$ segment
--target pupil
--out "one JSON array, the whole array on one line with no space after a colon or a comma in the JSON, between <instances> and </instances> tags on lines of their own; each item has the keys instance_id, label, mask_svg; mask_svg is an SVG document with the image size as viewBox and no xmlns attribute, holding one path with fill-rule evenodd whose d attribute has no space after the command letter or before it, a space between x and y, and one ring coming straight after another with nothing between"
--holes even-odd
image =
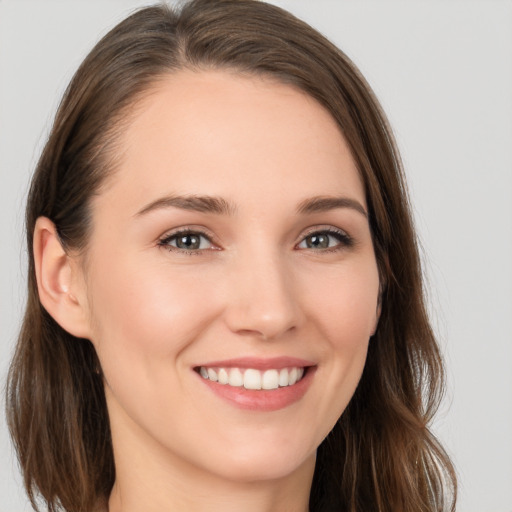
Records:
<instances>
[{"instance_id":1,"label":"pupil","mask_svg":"<svg viewBox=\"0 0 512 512\"><path fill-rule=\"evenodd\" d=\"M309 247L319 248L318 247L324 248L328 247L329 243L328 240L328 236L324 235L312 235L311 237L310 235L310 240Z\"/></svg>"},{"instance_id":2,"label":"pupil","mask_svg":"<svg viewBox=\"0 0 512 512\"><path fill-rule=\"evenodd\" d=\"M184 235L180 237L179 237L177 241L177 246L181 248L194 249L200 248L199 247L199 237L195 235Z\"/></svg>"}]
</instances>

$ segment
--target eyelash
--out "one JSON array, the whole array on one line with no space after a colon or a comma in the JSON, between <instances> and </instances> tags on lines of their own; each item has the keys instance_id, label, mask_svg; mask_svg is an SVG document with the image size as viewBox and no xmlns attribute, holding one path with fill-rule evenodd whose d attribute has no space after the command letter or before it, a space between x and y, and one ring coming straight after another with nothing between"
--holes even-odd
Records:
<instances>
[{"instance_id":1,"label":"eyelash","mask_svg":"<svg viewBox=\"0 0 512 512\"><path fill-rule=\"evenodd\" d=\"M312 230L305 234L303 238L300 243L302 243L304 240L313 235L327 235L335 238L339 243L332 247L321 249L320 248L320 252L326 253L330 253L339 251L345 248L351 248L354 244L354 240L345 232L339 229L333 228L329 228ZM316 249L308 248L314 251Z\"/></svg>"},{"instance_id":2,"label":"eyelash","mask_svg":"<svg viewBox=\"0 0 512 512\"><path fill-rule=\"evenodd\" d=\"M189 250L176 247L169 245L170 242L181 236L192 235L203 237L207 239L209 243L213 243L210 236L203 231L195 229L195 230L185 228L166 235L158 241L158 246L167 249L168 251L175 252L186 255L201 255L206 250L212 250L210 249L201 249ZM354 241L348 234L341 230L333 228L327 228L325 229L316 229L305 234L299 244L312 235L326 235L331 236L337 239L339 243L332 247L321 249L317 252L328 253L336 252L345 248L349 248L354 245ZM318 251L313 248L306 248L313 251Z\"/></svg>"},{"instance_id":3,"label":"eyelash","mask_svg":"<svg viewBox=\"0 0 512 512\"><path fill-rule=\"evenodd\" d=\"M202 249L191 250L183 249L169 245L169 242L181 236L192 235L201 236L207 239L212 244L211 238L208 234L203 231L196 229L193 230L185 228L166 235L158 241L158 246L162 247L166 249L171 252L177 252L181 254L190 255L200 255L206 249Z\"/></svg>"}]
</instances>

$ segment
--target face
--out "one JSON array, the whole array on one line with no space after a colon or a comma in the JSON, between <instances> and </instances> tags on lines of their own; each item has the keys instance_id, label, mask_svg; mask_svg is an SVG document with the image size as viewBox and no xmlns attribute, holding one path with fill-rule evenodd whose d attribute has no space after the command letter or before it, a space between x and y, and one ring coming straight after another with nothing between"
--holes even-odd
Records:
<instances>
[{"instance_id":1,"label":"face","mask_svg":"<svg viewBox=\"0 0 512 512\"><path fill-rule=\"evenodd\" d=\"M93 223L84 278L91 338L102 365L116 457L121 457L125 447L159 459L160 463L235 480L251 481L284 477L304 465L314 463L315 450L337 421L353 394L362 373L369 339L377 326L379 279L366 211L364 187L340 130L327 111L301 91L261 78L246 78L218 71L200 72L184 71L167 77L145 98L121 138L121 164L92 204Z\"/></svg>"}]
</instances>

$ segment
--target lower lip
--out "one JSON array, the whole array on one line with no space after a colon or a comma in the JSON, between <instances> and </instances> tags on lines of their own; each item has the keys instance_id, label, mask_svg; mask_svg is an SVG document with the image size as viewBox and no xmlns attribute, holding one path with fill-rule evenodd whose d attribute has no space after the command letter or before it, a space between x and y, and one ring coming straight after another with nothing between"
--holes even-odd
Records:
<instances>
[{"instance_id":1,"label":"lower lip","mask_svg":"<svg viewBox=\"0 0 512 512\"><path fill-rule=\"evenodd\" d=\"M270 390L249 390L242 387L236 387L224 384L205 379L195 372L199 379L217 395L238 408L257 411L275 411L286 407L300 400L306 393L313 379L317 367L309 367L300 381L293 385Z\"/></svg>"}]
</instances>

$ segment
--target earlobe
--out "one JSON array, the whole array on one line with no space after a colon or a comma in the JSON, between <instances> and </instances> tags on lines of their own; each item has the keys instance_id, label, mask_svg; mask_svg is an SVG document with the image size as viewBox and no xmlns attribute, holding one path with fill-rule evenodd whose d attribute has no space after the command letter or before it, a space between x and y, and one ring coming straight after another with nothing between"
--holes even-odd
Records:
<instances>
[{"instance_id":1,"label":"earlobe","mask_svg":"<svg viewBox=\"0 0 512 512\"><path fill-rule=\"evenodd\" d=\"M33 245L35 269L39 296L42 305L60 326L74 336L88 339L89 335L86 306L85 301L80 298L84 296L78 288L77 270L71 258L62 246L54 224L47 217L38 217L34 231Z\"/></svg>"},{"instance_id":2,"label":"earlobe","mask_svg":"<svg viewBox=\"0 0 512 512\"><path fill-rule=\"evenodd\" d=\"M376 311L375 320L373 329L370 336L374 336L377 330L382 311L383 291L383 287L382 282L379 287L379 295L378 295Z\"/></svg>"},{"instance_id":3,"label":"earlobe","mask_svg":"<svg viewBox=\"0 0 512 512\"><path fill-rule=\"evenodd\" d=\"M373 329L371 333L371 336L374 336L377 330L381 314L381 310L382 310L380 299L379 298L379 303L378 303L376 312L374 325Z\"/></svg>"}]
</instances>

